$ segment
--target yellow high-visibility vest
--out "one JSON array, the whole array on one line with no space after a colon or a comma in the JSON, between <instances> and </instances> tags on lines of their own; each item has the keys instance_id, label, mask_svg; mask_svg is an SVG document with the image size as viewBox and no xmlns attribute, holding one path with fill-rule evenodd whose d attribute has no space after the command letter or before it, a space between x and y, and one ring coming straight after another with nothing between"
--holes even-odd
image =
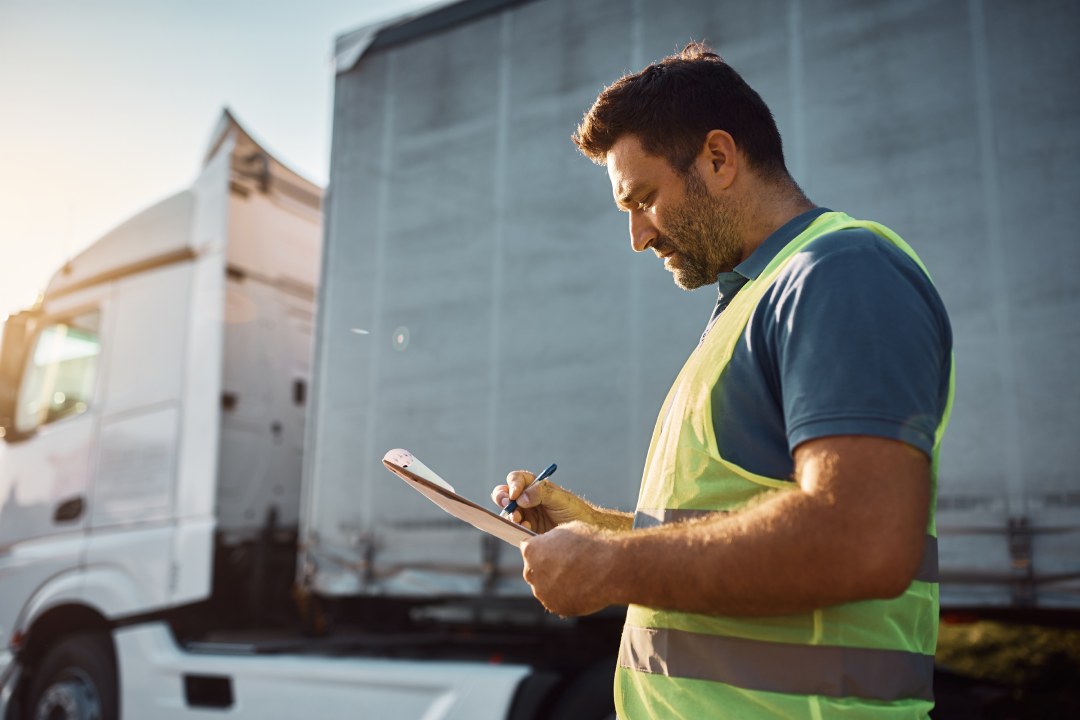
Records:
<instances>
[{"instance_id":1,"label":"yellow high-visibility vest","mask_svg":"<svg viewBox=\"0 0 1080 720\"><path fill-rule=\"evenodd\" d=\"M662 610L633 605L628 608L615 680L616 705L620 720L732 718L925 718L933 705L932 682L938 623L937 547L934 511L939 448L952 405L955 366L953 362L947 406L936 432L931 465L932 496L923 561L912 584L898 598L847 603L800 614L772 617L728 617ZM716 512L735 511L762 493L795 490L793 482L757 475L723 458L715 437L711 400L755 307L792 258L820 236L848 228L865 228L891 241L926 271L912 249L894 232L876 223L855 220L840 212L824 212L777 254L761 274L740 290L679 373L662 407L649 448L635 518L635 527L646 527Z\"/></svg>"}]
</instances>

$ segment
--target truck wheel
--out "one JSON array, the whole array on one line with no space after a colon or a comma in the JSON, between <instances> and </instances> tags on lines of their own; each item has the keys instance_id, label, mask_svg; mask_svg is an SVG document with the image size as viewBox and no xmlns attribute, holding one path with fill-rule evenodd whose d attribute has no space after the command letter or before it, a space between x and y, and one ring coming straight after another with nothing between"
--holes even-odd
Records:
<instances>
[{"instance_id":1,"label":"truck wheel","mask_svg":"<svg viewBox=\"0 0 1080 720\"><path fill-rule=\"evenodd\" d=\"M31 686L29 709L32 720L118 720L116 668L114 654L109 637L101 632L79 634L63 639L47 651L36 671Z\"/></svg>"}]
</instances>

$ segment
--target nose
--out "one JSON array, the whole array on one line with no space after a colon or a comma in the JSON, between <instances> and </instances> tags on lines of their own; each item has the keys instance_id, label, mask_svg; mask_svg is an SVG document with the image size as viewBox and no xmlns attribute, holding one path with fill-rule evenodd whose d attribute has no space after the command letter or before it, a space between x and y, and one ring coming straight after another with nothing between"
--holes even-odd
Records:
<instances>
[{"instance_id":1,"label":"nose","mask_svg":"<svg viewBox=\"0 0 1080 720\"><path fill-rule=\"evenodd\" d=\"M632 247L635 252L642 252L648 249L656 240L658 236L658 231L647 213L639 209L634 209L629 214L629 229Z\"/></svg>"}]
</instances>

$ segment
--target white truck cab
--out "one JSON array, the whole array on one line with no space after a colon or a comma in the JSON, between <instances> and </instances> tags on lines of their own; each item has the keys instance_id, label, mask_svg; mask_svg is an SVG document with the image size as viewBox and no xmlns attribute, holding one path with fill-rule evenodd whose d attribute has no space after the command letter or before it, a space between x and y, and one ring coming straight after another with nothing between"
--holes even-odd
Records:
<instances>
[{"instance_id":1,"label":"white truck cab","mask_svg":"<svg viewBox=\"0 0 1080 720\"><path fill-rule=\"evenodd\" d=\"M359 707L381 718L485 720L535 718L557 687L567 686L575 709L599 699L600 708L581 717L607 717L615 624L606 624L600 671L572 680L595 652L567 656L566 647L582 645L571 627L556 628L556 643L540 606L525 597L513 608L477 604L443 626L426 616L413 621L411 598L345 598L347 620L329 634L325 615L302 550L319 539L323 525L301 526L304 470L305 425L311 376L315 295L321 260L322 190L272 158L226 111L212 137L202 171L191 187L147 209L94 243L56 272L37 305L6 320L0 359L0 720L38 719L95 720L221 716L244 718L354 718ZM357 476L349 471L326 477L322 488L354 504Z\"/></svg>"},{"instance_id":2,"label":"white truck cab","mask_svg":"<svg viewBox=\"0 0 1080 720\"><path fill-rule=\"evenodd\" d=\"M408 652L361 638L345 653L340 638L326 638L319 649L277 624L268 632L257 616L274 612L292 599L299 525L303 450L321 244L321 190L274 159L226 111L214 132L202 171L191 187L147 209L94 243L55 274L37 305L6 320L0 359L0 719L128 720L202 717L301 718L316 708L323 718L353 718L360 707L387 718L506 718L525 677L539 678L531 687L551 687L551 681L520 664L457 659L451 651L435 662L425 660L431 637L408 636ZM176 627L196 628L180 637Z\"/></svg>"},{"instance_id":3,"label":"white truck cab","mask_svg":"<svg viewBox=\"0 0 1080 720\"><path fill-rule=\"evenodd\" d=\"M320 189L275 161L225 112L215 132L202 171L191 187L152 206L97 241L55 273L38 305L7 320L3 345L0 474L0 666L9 700L15 686L36 717L50 717L49 708L90 704L112 717L117 699L114 644L107 629L124 620L195 602L210 595L216 533L251 534L272 507L282 527L296 523L303 411L320 240ZM33 675L24 687L13 682L17 667Z\"/></svg>"}]
</instances>

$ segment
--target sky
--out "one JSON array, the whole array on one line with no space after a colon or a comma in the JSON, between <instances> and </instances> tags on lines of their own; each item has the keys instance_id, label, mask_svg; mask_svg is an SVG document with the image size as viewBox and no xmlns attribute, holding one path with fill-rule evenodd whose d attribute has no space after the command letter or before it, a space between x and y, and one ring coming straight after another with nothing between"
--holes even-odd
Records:
<instances>
[{"instance_id":1,"label":"sky","mask_svg":"<svg viewBox=\"0 0 1080 720\"><path fill-rule=\"evenodd\" d=\"M32 303L55 269L98 237L147 206L188 186L195 179L212 130L227 105L249 132L277 158L312 181L325 186L328 174L333 71L331 61L334 38L355 28L443 2L436 0L213 0L0 0L0 318Z\"/></svg>"}]
</instances>

